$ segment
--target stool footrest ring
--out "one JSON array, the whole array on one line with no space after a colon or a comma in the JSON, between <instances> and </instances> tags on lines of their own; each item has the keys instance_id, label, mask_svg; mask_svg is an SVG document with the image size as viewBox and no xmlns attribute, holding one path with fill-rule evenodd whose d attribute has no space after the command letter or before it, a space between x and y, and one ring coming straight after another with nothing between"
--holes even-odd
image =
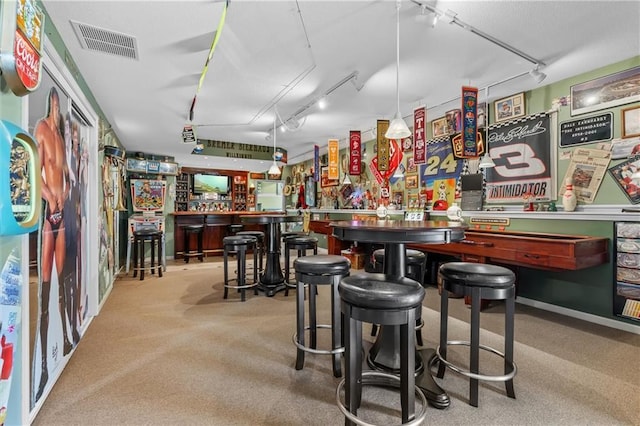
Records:
<instances>
[{"instance_id":1,"label":"stool footrest ring","mask_svg":"<svg viewBox=\"0 0 640 426\"><path fill-rule=\"evenodd\" d=\"M227 288L236 289L245 289L252 288L258 286L259 283L258 282L254 282L256 283L252 283L243 285L236 285L224 284L223 286ZM236 279L231 279L227 281L229 282L236 281Z\"/></svg>"},{"instance_id":2,"label":"stool footrest ring","mask_svg":"<svg viewBox=\"0 0 640 426\"><path fill-rule=\"evenodd\" d=\"M345 347L341 347L334 349L330 350L314 349L307 346L303 345L298 342L298 334L294 333L292 337L293 342L295 346L299 349L309 353L325 355L329 355L341 353L345 351ZM327 324L317 324L315 328L326 329L332 329L332 326ZM305 330L310 330L310 326L305 326Z\"/></svg>"},{"instance_id":3,"label":"stool footrest ring","mask_svg":"<svg viewBox=\"0 0 640 426\"><path fill-rule=\"evenodd\" d=\"M436 349L436 353L438 360L451 370L467 377L480 380L487 381L504 382L512 379L516 375L517 369L515 362L511 361L512 371L507 374L501 375L486 375L472 372L466 369L456 365L443 358L440 353L440 345ZM501 352L491 347L480 344L478 348L493 353L503 358L506 356ZM447 346L454 346L456 345L467 346L471 345L469 341L464 341L456 340L454 341L447 341Z\"/></svg>"},{"instance_id":4,"label":"stool footrest ring","mask_svg":"<svg viewBox=\"0 0 640 426\"><path fill-rule=\"evenodd\" d=\"M400 387L400 377L392 374L376 371L362 371L362 385L376 385ZM365 422L350 412L342 402L340 395L347 380L343 378L337 386L336 395L337 404L340 410L346 418L355 423L362 426L375 426L377 425ZM415 385L415 392L421 402L422 407L421 411L416 414L413 420L402 424L402 426L414 426L421 425L426 418L427 412L427 401L425 395L419 387Z\"/></svg>"}]
</instances>

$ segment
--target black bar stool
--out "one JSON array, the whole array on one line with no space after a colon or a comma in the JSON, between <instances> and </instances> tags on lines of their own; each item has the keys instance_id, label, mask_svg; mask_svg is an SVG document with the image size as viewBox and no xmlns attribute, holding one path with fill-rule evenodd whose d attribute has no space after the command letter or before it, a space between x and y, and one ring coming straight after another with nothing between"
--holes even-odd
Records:
<instances>
[{"instance_id":1,"label":"black bar stool","mask_svg":"<svg viewBox=\"0 0 640 426\"><path fill-rule=\"evenodd\" d=\"M345 416L345 425L366 424L357 417L357 411L361 404L362 386L367 385L399 386L401 399L402 423L420 424L426 417L427 402L423 393L415 384L415 335L414 331L416 319L421 317L422 306L425 290L419 283L409 278L397 277L376 273L359 273L342 279L339 285L339 292L341 299L341 310L344 315L345 363L345 378L338 385L336 395L338 406ZM400 376L376 371L362 371L362 321L400 328ZM422 410L415 415L415 397L416 393L422 402ZM343 386L345 391L344 405L339 397Z\"/></svg>"},{"instance_id":2,"label":"black bar stool","mask_svg":"<svg viewBox=\"0 0 640 426\"><path fill-rule=\"evenodd\" d=\"M144 280L145 266L145 243L150 243L151 256L150 261L150 270L152 274L154 273L156 268L158 271L158 276L162 278L162 232L157 230L149 229L143 229L133 232L133 254L134 260L133 273L133 277L136 277L138 271L140 271L140 280ZM155 255L156 245L158 250L157 265L155 267Z\"/></svg>"},{"instance_id":3,"label":"black bar stool","mask_svg":"<svg viewBox=\"0 0 640 426\"><path fill-rule=\"evenodd\" d=\"M427 260L427 256L423 252L412 249L406 249L406 276L418 282L424 287L425 285L424 279ZM384 249L379 249L374 251L372 256L373 260L372 268L372 272L382 273L384 270L384 262L385 254ZM424 325L423 319L419 319L416 324L416 338L418 346L423 346L423 340L421 330ZM371 334L374 337L377 333L377 325L373 323Z\"/></svg>"},{"instance_id":4,"label":"black bar stool","mask_svg":"<svg viewBox=\"0 0 640 426\"><path fill-rule=\"evenodd\" d=\"M245 235L256 237L257 241L256 245L256 249L258 253L259 263L258 269L261 273L263 270L263 256L266 251L265 240L265 233L262 231L239 231L234 235L239 236L247 236Z\"/></svg>"},{"instance_id":5,"label":"black bar stool","mask_svg":"<svg viewBox=\"0 0 640 426\"><path fill-rule=\"evenodd\" d=\"M228 236L223 238L224 282L224 294L223 298L227 300L229 288L237 289L241 294L241 301L245 301L245 290L249 288L254 288L254 294L258 295L257 284L258 286L257 269L257 252L254 247L257 241L254 236ZM246 253L248 249L253 249L254 256L253 263L253 283L246 283ZM230 279L228 271L228 254L235 254L237 259L236 278Z\"/></svg>"},{"instance_id":6,"label":"black bar stool","mask_svg":"<svg viewBox=\"0 0 640 426\"><path fill-rule=\"evenodd\" d=\"M241 224L232 224L228 225L228 236L232 236L236 234L238 232L242 231L242 230L244 226Z\"/></svg>"},{"instance_id":7,"label":"black bar stool","mask_svg":"<svg viewBox=\"0 0 640 426\"><path fill-rule=\"evenodd\" d=\"M297 250L297 256L300 257L306 256L307 250L313 250L313 254L317 256L317 246L318 240L316 237L304 236L291 236L284 240L285 242L285 283L286 287L285 292L285 296L288 296L289 288L296 285L290 283L290 250Z\"/></svg>"},{"instance_id":8,"label":"black bar stool","mask_svg":"<svg viewBox=\"0 0 640 426\"><path fill-rule=\"evenodd\" d=\"M297 349L295 370L300 370L304 367L305 352L317 354L328 354L333 356L333 373L335 377L341 377L341 359L340 355L344 350L342 339L342 332L338 286L341 279L349 275L351 263L346 257L335 255L317 255L299 257L293 262L296 273L296 332L293 336L293 341ZM330 285L332 294L331 301L331 324L318 324L316 313L316 285ZM317 328L331 329L331 350L326 350L317 349ZM309 288L309 294L308 298L309 306L309 326L305 325L305 316L304 291L305 283ZM310 344L305 345L305 330L309 330Z\"/></svg>"},{"instance_id":9,"label":"black bar stool","mask_svg":"<svg viewBox=\"0 0 640 426\"><path fill-rule=\"evenodd\" d=\"M182 225L181 227L183 231L184 238L183 253L184 261L189 264L190 257L198 257L201 262L204 260L203 241L204 225ZM197 248L195 252L192 252L190 244L191 239L190 236L195 233L197 240Z\"/></svg>"},{"instance_id":10,"label":"black bar stool","mask_svg":"<svg viewBox=\"0 0 640 426\"><path fill-rule=\"evenodd\" d=\"M513 378L516 374L517 368L513 360L514 335L515 287L515 274L509 269L495 265L465 262L449 262L439 267L439 276L442 282L440 344L435 351L440 362L437 377L443 378L446 366L456 372L470 378L470 393L469 402L473 407L478 407L478 380L493 381L504 381L507 394L510 398L515 398ZM505 322L504 353L485 345L480 344L480 308L482 299L505 301ZM470 341L451 341L447 340L449 292L471 297L471 308ZM493 375L479 374L479 349L498 355L504 359L504 375ZM470 354L469 369L458 366L447 360L447 347L451 345L462 345L470 347Z\"/></svg>"}]
</instances>

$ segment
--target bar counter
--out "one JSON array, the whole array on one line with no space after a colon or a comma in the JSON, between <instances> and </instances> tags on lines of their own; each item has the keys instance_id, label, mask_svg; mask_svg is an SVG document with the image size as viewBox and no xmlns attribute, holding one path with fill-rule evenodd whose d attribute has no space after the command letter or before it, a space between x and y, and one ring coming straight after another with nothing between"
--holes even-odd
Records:
<instances>
[{"instance_id":1,"label":"bar counter","mask_svg":"<svg viewBox=\"0 0 640 426\"><path fill-rule=\"evenodd\" d=\"M242 225L244 230L254 230L265 231L265 226L258 224L250 224L242 223L239 216L284 214L284 212L274 212L228 211L224 212L214 211L180 211L171 213L174 217L174 230L175 258L181 258L184 250L182 225L204 225L203 246L203 250L205 254L221 255L223 252L223 238L229 234L229 225L235 224Z\"/></svg>"}]
</instances>

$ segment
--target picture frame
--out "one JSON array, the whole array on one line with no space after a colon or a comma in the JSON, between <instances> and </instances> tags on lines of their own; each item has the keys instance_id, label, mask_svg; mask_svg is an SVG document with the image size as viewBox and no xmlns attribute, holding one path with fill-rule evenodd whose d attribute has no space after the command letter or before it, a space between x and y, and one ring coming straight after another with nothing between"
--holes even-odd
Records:
<instances>
[{"instance_id":1,"label":"picture frame","mask_svg":"<svg viewBox=\"0 0 640 426\"><path fill-rule=\"evenodd\" d=\"M415 174L418 172L418 168L413 155L409 155L411 156L407 156L407 162L406 173L409 174Z\"/></svg>"},{"instance_id":2,"label":"picture frame","mask_svg":"<svg viewBox=\"0 0 640 426\"><path fill-rule=\"evenodd\" d=\"M640 78L640 65L632 68L614 73L601 77L571 86L570 91L570 109L571 116L579 115L595 111L635 102L640 101L640 91L638 87L638 82Z\"/></svg>"},{"instance_id":3,"label":"picture frame","mask_svg":"<svg viewBox=\"0 0 640 426\"><path fill-rule=\"evenodd\" d=\"M622 138L630 138L640 136L640 104L632 107L623 109L621 111L622 118L621 135Z\"/></svg>"},{"instance_id":4,"label":"picture frame","mask_svg":"<svg viewBox=\"0 0 640 426\"><path fill-rule=\"evenodd\" d=\"M486 125L488 121L487 112L487 106L486 102L481 102L477 104L477 128L484 128Z\"/></svg>"},{"instance_id":5,"label":"picture frame","mask_svg":"<svg viewBox=\"0 0 640 426\"><path fill-rule=\"evenodd\" d=\"M432 132L432 138L437 138L448 135L447 122L447 117L442 117L431 122Z\"/></svg>"},{"instance_id":6,"label":"picture frame","mask_svg":"<svg viewBox=\"0 0 640 426\"><path fill-rule=\"evenodd\" d=\"M411 176L406 176L405 179L405 188L408 189L414 189L418 187L418 177L417 175L413 175Z\"/></svg>"},{"instance_id":7,"label":"picture frame","mask_svg":"<svg viewBox=\"0 0 640 426\"><path fill-rule=\"evenodd\" d=\"M461 109L453 109L455 110L450 110L445 113L445 117L447 122L447 134L457 133L462 130L462 113Z\"/></svg>"},{"instance_id":8,"label":"picture frame","mask_svg":"<svg viewBox=\"0 0 640 426\"><path fill-rule=\"evenodd\" d=\"M496 100L494 103L494 112L495 122L499 122L509 120L526 115L525 94L522 92L520 93Z\"/></svg>"},{"instance_id":9,"label":"picture frame","mask_svg":"<svg viewBox=\"0 0 640 426\"><path fill-rule=\"evenodd\" d=\"M396 205L397 210L398 209L402 209L404 197L404 191L393 191L392 194L392 203L393 201Z\"/></svg>"},{"instance_id":10,"label":"picture frame","mask_svg":"<svg viewBox=\"0 0 640 426\"><path fill-rule=\"evenodd\" d=\"M339 184L339 179L329 179L328 176L329 167L327 166L322 166L321 169L321 188L338 186Z\"/></svg>"}]
</instances>

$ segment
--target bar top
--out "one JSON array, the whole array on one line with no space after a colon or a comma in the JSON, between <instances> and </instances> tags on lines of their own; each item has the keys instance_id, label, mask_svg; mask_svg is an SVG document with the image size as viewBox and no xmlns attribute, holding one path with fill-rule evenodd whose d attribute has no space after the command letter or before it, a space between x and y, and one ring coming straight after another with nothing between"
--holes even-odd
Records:
<instances>
[{"instance_id":1,"label":"bar top","mask_svg":"<svg viewBox=\"0 0 640 426\"><path fill-rule=\"evenodd\" d=\"M270 212L262 211L225 211L227 212L221 211L177 211L168 214L178 216L187 216L210 215L234 215L238 216L245 215L266 215L281 214L285 214L285 212L276 212L268 211Z\"/></svg>"}]
</instances>

